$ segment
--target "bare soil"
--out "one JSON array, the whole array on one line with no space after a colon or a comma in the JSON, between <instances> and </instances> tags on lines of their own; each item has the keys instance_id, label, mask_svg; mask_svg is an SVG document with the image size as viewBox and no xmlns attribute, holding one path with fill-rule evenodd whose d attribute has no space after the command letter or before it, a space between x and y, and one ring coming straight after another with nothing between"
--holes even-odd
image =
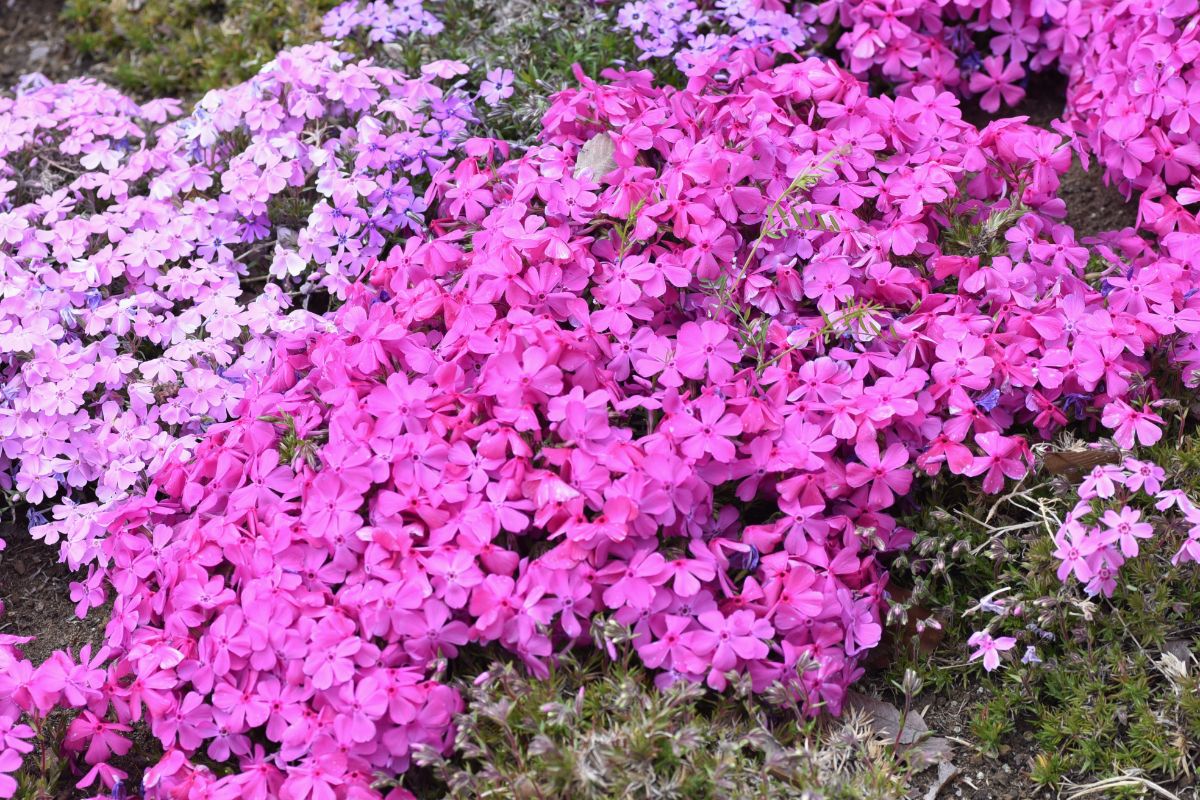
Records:
<instances>
[{"instance_id":1,"label":"bare soil","mask_svg":"<svg viewBox=\"0 0 1200 800\"><path fill-rule=\"evenodd\" d=\"M7 549L0 551L0 601L4 606L4 612L0 619L0 633L35 637L34 641L22 647L24 654L38 664L57 649L69 648L76 653L86 644L99 645L103 632L103 609L96 609L83 621L75 615L75 605L70 598L70 582L77 579L65 565L58 563L58 549L29 537L23 526L5 525L0 528L0 535L7 544Z\"/></svg>"},{"instance_id":2,"label":"bare soil","mask_svg":"<svg viewBox=\"0 0 1200 800\"><path fill-rule=\"evenodd\" d=\"M72 52L66 43L66 28L59 18L64 4L63 0L0 0L0 90L13 85L23 74L38 72L53 80L65 80L85 73L86 66L81 58Z\"/></svg>"}]
</instances>

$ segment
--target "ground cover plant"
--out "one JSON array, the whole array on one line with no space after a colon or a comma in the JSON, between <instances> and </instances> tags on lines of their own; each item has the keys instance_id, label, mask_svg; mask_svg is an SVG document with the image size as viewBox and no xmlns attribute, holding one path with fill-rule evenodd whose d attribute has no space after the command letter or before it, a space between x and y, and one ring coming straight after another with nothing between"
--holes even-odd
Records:
<instances>
[{"instance_id":1,"label":"ground cover plant","mask_svg":"<svg viewBox=\"0 0 1200 800\"><path fill-rule=\"evenodd\" d=\"M78 572L71 599L107 623L95 645L35 662L21 654L27 638L0 633L0 797L61 791L181 797L579 796L665 792L683 796L896 796L917 768L905 722L923 679L942 692L985 673L988 698L971 713L971 733L988 753L1025 723L1042 749L1029 774L1039 785L1133 768L1180 781L1190 772L1194 687L1184 645L1200 500L1166 441L1189 441L1190 396L1200 377L1197 239L1190 194L1189 106L1178 100L1196 11L1183 4L1152 26L1141 7L1115 6L1088 17L1107 33L1066 42L1050 35L1069 9L1045 8L1029 64L1074 70L1065 122L1045 131L1014 118L970 125L951 90L1015 103L1007 79L921 82L863 56L862 4L814 7L792 35L784 7L681 7L695 25L638 68L603 70L648 44L625 36L632 7L548 6L505 21L464 3L433 7L375 2L336 7L320 25L326 41L283 51L250 81L205 95L189 113L173 101L136 102L86 79L55 85L33 75L0 100L0 224L3 474L9 505ZM1059 191L1074 156L1092 155L1140 201L1139 226L1078 242ZM868 726L849 690L883 647L905 706L893 737ZM998 8L939 10L993 49L1005 17ZM837 23L846 67L804 54L822 27ZM1142 53L1156 54L1159 95L1114 77L1140 68ZM1108 464L1037 485L1057 457ZM1141 136L1170 145L1151 156L1125 134L1143 101ZM1113 438L1110 446L1060 449L1066 435ZM923 25L890 32L939 31L945 19L913 8ZM566 91L541 94L566 75L565 57L580 58ZM1115 789L1145 791L1155 784L1138 773ZM922 647L941 628L953 653Z\"/></svg>"},{"instance_id":2,"label":"ground cover plant","mask_svg":"<svg viewBox=\"0 0 1200 800\"><path fill-rule=\"evenodd\" d=\"M319 32L323 14L338 5L338 0L307 0L293 3L284 0L216 2L209 0L150 0L114 3L99 0L68 0L63 11L63 21L70 26L69 40L72 46L88 58L114 62L111 72L114 83L140 96L195 96L212 89L224 88L253 76L281 50L314 39Z\"/></svg>"},{"instance_id":3,"label":"ground cover plant","mask_svg":"<svg viewBox=\"0 0 1200 800\"><path fill-rule=\"evenodd\" d=\"M5 107L13 129L3 152L6 285L2 302L6 381L0 485L28 502L35 535L55 544L65 536L67 556L74 567L95 557L96 503L77 503L80 496L106 503L121 494L176 446L185 446L208 424L225 420L241 397L252 367L266 362L276 330L316 324L308 302L315 290L341 291L392 233L421 223L423 182L453 149L474 120L471 96L439 87L450 73L436 69L413 80L381 68L353 63L327 44L289 51L251 84L207 95L192 114L167 124L172 104L138 106L110 89L82 80L58 86L28 86ZM257 281L264 291L245 295Z\"/></svg>"},{"instance_id":4,"label":"ground cover plant","mask_svg":"<svg viewBox=\"0 0 1200 800\"><path fill-rule=\"evenodd\" d=\"M1063 123L1071 129L1081 152L1098 158L1107 179L1126 191L1150 189L1149 197L1165 194L1165 186L1192 185L1200 178L1200 138L1197 133L1195 2L1156 4L1094 0L997 2L968 0L932 4L913 0L827 0L823 2L697 3L690 0L635 0L619 5L617 24L630 31L645 56L674 57L683 70L718 53L745 48L831 55L858 76L899 93L927 97L928 87L978 99L982 109L993 112L1022 100L1030 73L1054 68L1070 77Z\"/></svg>"},{"instance_id":5,"label":"ground cover plant","mask_svg":"<svg viewBox=\"0 0 1200 800\"><path fill-rule=\"evenodd\" d=\"M971 647L982 663L989 651L999 656L984 675L963 671L961 653L920 653L922 635L906 642L889 672L898 677L905 669L916 669L937 696L964 698L956 704L965 735L975 742L986 760L998 759L1018 741L1029 741L1024 782L1027 794L1071 785L1118 797L1137 797L1171 791L1185 797L1196 756L1194 613L1199 576L1176 555L1190 541L1189 524L1178 525L1177 508L1146 503L1139 509L1154 535L1139 540L1138 556L1125 558L1118 543L1114 553L1094 548L1083 561L1064 562L1072 547L1071 517L1080 485L1089 494L1088 469L1069 477L1044 471L995 502L972 504L969 514L954 516L934 507L911 519L925 530L895 574L913 590L905 603L945 622L945 637L964 642L983 633L1001 647ZM1147 473L1150 495L1160 490L1177 501L1196 494L1194 466L1197 440L1193 431L1146 451L1161 467L1146 460L1123 470L1120 457L1094 477ZM1133 490L1116 483L1110 498L1120 510L1125 491L1136 507L1143 483ZM1080 582L1072 567L1086 568L1095 565L1088 582ZM956 492L948 486L935 503L939 506ZM1086 537L1108 536L1101 525L1085 533ZM1108 566L1109 556L1126 560L1117 570ZM1077 443L1062 439L1055 444L1072 452Z\"/></svg>"}]
</instances>

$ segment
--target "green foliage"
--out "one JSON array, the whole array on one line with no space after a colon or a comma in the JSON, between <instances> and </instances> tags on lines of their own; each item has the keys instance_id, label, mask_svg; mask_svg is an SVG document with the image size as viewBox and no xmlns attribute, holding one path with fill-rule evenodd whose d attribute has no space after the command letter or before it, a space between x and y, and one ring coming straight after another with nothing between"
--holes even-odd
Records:
<instances>
[{"instance_id":1,"label":"green foliage","mask_svg":"<svg viewBox=\"0 0 1200 800\"><path fill-rule=\"evenodd\" d=\"M73 714L58 712L45 719L27 719L36 732L32 743L35 749L25 758L23 767L14 776L17 783L15 800L42 800L60 796L71 783L66 761L60 753L60 745Z\"/></svg>"},{"instance_id":2,"label":"green foliage","mask_svg":"<svg viewBox=\"0 0 1200 800\"><path fill-rule=\"evenodd\" d=\"M68 41L86 56L108 63L113 81L127 89L146 96L192 96L251 77L281 49L317 38L322 14L337 4L337 0L67 0L63 18L72 28Z\"/></svg>"},{"instance_id":3,"label":"green foliage","mask_svg":"<svg viewBox=\"0 0 1200 800\"><path fill-rule=\"evenodd\" d=\"M1064 783L1138 774L1166 784L1187 779L1200 757L1200 671L1193 610L1200 605L1200 570L1193 564L1175 567L1169 562L1184 533L1160 530L1123 569L1114 598L1087 598L1078 585L1064 586L1057 578L1051 537L1062 514L1075 503L1075 487L1064 478L1031 477L1002 498L979 495L959 481L940 481L922 501L923 510L904 521L918 532L913 547L892 565L893 581L911 591L893 610L893 623L901 623L918 610L943 622L946 635L932 656L909 627L899 638L889 675L916 668L933 691L922 700L936 706L982 688L981 700L970 709L967 721L970 743L986 756L994 756L1017 744L1019 732L1029 731L1035 750L1021 779L1039 787L1062 788ZM977 662L967 665L967 637L997 618L978 609L977 599L990 595L1022 611L995 624L1001 633L1019 636L1019 643L997 672L985 674ZM1167 469L1169 485L1200 496L1200 433L1175 430L1163 443L1140 454ZM1143 796L1142 786L1134 781L1103 796ZM1028 644L1034 644L1043 664L1023 664L1018 660Z\"/></svg>"},{"instance_id":4,"label":"green foliage","mask_svg":"<svg viewBox=\"0 0 1200 800\"><path fill-rule=\"evenodd\" d=\"M283 433L277 445L280 464L292 465L299 459L304 459L312 469L318 469L318 459L317 452L320 444L327 439L327 433L323 431L311 431L305 436L298 431L295 418L286 412L282 412L277 416L268 416L258 417L262 421L283 428Z\"/></svg>"},{"instance_id":5,"label":"green foliage","mask_svg":"<svg viewBox=\"0 0 1200 800\"><path fill-rule=\"evenodd\" d=\"M893 798L903 795L903 770L860 717L822 723L805 720L783 691L768 693L768 704L751 696L744 686L718 697L703 687L684 683L659 691L642 669L594 653L583 662L565 657L544 681L530 677L513 664L493 664L485 679L465 688L468 709L459 719L455 753L449 759L427 750L418 757L423 774L405 776L406 785L421 797L525 799L677 798L681 800L777 798Z\"/></svg>"},{"instance_id":6,"label":"green foliage","mask_svg":"<svg viewBox=\"0 0 1200 800\"><path fill-rule=\"evenodd\" d=\"M628 33L616 29L607 13L590 0L447 0L427 8L444 23L445 29L435 37L418 39L386 46L379 59L413 72L433 59L458 59L474 67L473 78L481 79L489 68L508 68L514 71L514 94L485 119L491 136L525 144L535 139L552 94L576 83L571 66L578 63L589 77L599 77L602 71L620 64L637 70L637 49ZM656 79L678 85L683 79L667 62L655 62Z\"/></svg>"}]
</instances>

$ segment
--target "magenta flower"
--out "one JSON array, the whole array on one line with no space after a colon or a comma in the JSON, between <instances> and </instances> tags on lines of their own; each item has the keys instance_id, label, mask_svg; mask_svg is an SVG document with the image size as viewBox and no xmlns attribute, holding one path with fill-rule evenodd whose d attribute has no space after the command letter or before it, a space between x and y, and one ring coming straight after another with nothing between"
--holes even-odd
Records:
<instances>
[{"instance_id":1,"label":"magenta flower","mask_svg":"<svg viewBox=\"0 0 1200 800\"><path fill-rule=\"evenodd\" d=\"M645 664L652 668L675 669L682 672L693 672L703 668L704 659L697 655L683 640L692 624L692 618L667 614L651 618L655 637L639 645L638 651ZM657 626L653 626L654 621L660 622Z\"/></svg>"},{"instance_id":2,"label":"magenta flower","mask_svg":"<svg viewBox=\"0 0 1200 800\"><path fill-rule=\"evenodd\" d=\"M653 580L657 585L670 582L673 590L679 597L686 598L694 597L702 589L702 582L711 580L716 575L716 570L710 562L694 558L685 558L681 557L666 562L661 570Z\"/></svg>"},{"instance_id":3,"label":"magenta flower","mask_svg":"<svg viewBox=\"0 0 1200 800\"><path fill-rule=\"evenodd\" d=\"M376 733L376 721L383 718L389 707L389 701L387 693L377 680L368 675L354 685L347 683L342 686L339 693L341 704L340 712L335 719L334 730L341 741L348 743L362 743L372 741Z\"/></svg>"},{"instance_id":4,"label":"magenta flower","mask_svg":"<svg viewBox=\"0 0 1200 800\"><path fill-rule=\"evenodd\" d=\"M1053 555L1061 562L1057 572L1058 578L1064 582L1072 572L1081 582L1088 582L1094 573L1089 559L1099 546L1093 535L1077 523L1064 527L1055 538L1056 548Z\"/></svg>"},{"instance_id":5,"label":"magenta flower","mask_svg":"<svg viewBox=\"0 0 1200 800\"><path fill-rule=\"evenodd\" d=\"M1144 446L1151 446L1161 439L1162 433L1160 426L1165 424L1162 418L1149 410L1137 410L1121 399L1116 399L1105 406L1102 421L1108 427L1114 429L1113 437L1123 448L1132 448L1136 442Z\"/></svg>"},{"instance_id":6,"label":"magenta flower","mask_svg":"<svg viewBox=\"0 0 1200 800\"><path fill-rule=\"evenodd\" d=\"M1126 504L1119 511L1108 509L1101 518L1101 522L1105 527L1104 536L1110 537L1119 544L1122 554L1128 558L1136 557L1139 551L1137 539L1147 539L1153 537L1153 526L1148 523L1141 521L1141 516L1138 510L1129 508Z\"/></svg>"},{"instance_id":7,"label":"magenta flower","mask_svg":"<svg viewBox=\"0 0 1200 800\"><path fill-rule=\"evenodd\" d=\"M697 619L703 628L682 634L681 640L695 652L709 657L712 671L722 673L732 670L740 659L764 658L769 651L763 639L771 638L773 630L768 621L757 618L752 611L742 610L727 616L718 611L711 611L700 614Z\"/></svg>"},{"instance_id":8,"label":"magenta flower","mask_svg":"<svg viewBox=\"0 0 1200 800\"><path fill-rule=\"evenodd\" d=\"M707 321L699 324L688 322L679 331L675 365L681 375L694 379L708 378L714 382L723 383L729 381L733 374L732 365L740 361L741 355L736 343L727 339L729 330L725 325Z\"/></svg>"},{"instance_id":9,"label":"magenta flower","mask_svg":"<svg viewBox=\"0 0 1200 800\"><path fill-rule=\"evenodd\" d=\"M104 762L114 755L119 756L125 755L132 747L132 742L120 734L131 731L129 726L103 720L87 709L69 725L63 740L64 747L72 751L86 750L84 757L86 764L95 765Z\"/></svg>"},{"instance_id":10,"label":"magenta flower","mask_svg":"<svg viewBox=\"0 0 1200 800\"><path fill-rule=\"evenodd\" d=\"M216 797L371 797L370 775L403 773L423 747L445 752L463 699L441 672L461 670L464 645L506 649L537 676L609 615L636 631L633 647L663 685L685 679L721 688L734 671L760 689L791 675L804 712L839 709L864 653L881 641L884 600L881 553L910 541L893 508L913 486L913 467L965 476L996 492L1031 466L1028 431L1048 440L1068 422L1110 422L1119 441L1145 444L1165 425L1146 402L1160 362L1192 384L1200 380L1200 325L1192 215L1171 194L1195 170L1189 93L1176 84L1175 5L1154 18L1114 20L1102 35L1165 59L1161 76L1129 68L1124 49L1105 45L1107 74L1132 74L1136 93L1080 75L1092 16L1056 0L1015 0L1010 12L947 6L955 25L873 4L842 4L838 46L854 70L898 87L876 98L833 62L801 57L773 67L759 46L779 42L799 52L829 14L721 3L676 16L617 13L645 50L679 55L687 86L665 89L644 71L578 81L552 99L535 141L517 151L484 135L471 103L504 99L504 71L474 92L465 64L435 62L411 78L321 43L283 52L254 82L209 96L182 120L173 105L138 105L96 84L28 85L0 104L0 258L9 290L0 299L0 384L0 482L30 502L30 535L59 546L71 567L86 568L72 594L82 609L113 600L103 656L58 654L36 667L0 636L0 718L71 709L80 750L116 751L118 728L144 719L166 751L144 780L155 792ZM1093 472L1055 543L1062 578L1076 575L1089 593L1111 593L1150 502L1196 529L1200 515L1154 471L1128 465ZM1065 135L1009 120L975 130L950 94L972 92L956 53L994 48L975 84L987 103L1015 98L1017 74L1060 62L1079 107L1120 99ZM1058 193L1074 147L1144 189L1138 230L1077 243ZM349 3L332 13L328 29L371 45L437 27L417 4ZM828 167L789 209L828 209L839 224L762 230L766 198L779 198L809 165ZM12 179L32 157L51 159L67 183L39 198ZM1009 219L986 255L962 255L946 231ZM603 132L615 148L600 180L577 169L581 145ZM278 227L276 210L290 197L310 200L291 230ZM242 277L258 263L272 277L250 304ZM331 309L323 318L288 306L319 293ZM992 669L1005 638L976 653ZM213 773L191 762L196 752L222 764ZM91 782L118 774L98 763Z\"/></svg>"},{"instance_id":11,"label":"magenta flower","mask_svg":"<svg viewBox=\"0 0 1200 800\"><path fill-rule=\"evenodd\" d=\"M1130 458L1125 460L1124 467L1128 474L1125 480L1125 485L1132 491L1144 491L1148 494L1157 495L1162 488L1162 482L1165 477L1165 470L1153 463Z\"/></svg>"},{"instance_id":12,"label":"magenta flower","mask_svg":"<svg viewBox=\"0 0 1200 800\"><path fill-rule=\"evenodd\" d=\"M736 451L729 437L742 433L743 424L734 413L726 413L726 405L716 396L707 395L694 402L696 417L685 414L675 418L675 429L682 439L681 449L684 454L697 461L709 453L715 461L730 462L736 458Z\"/></svg>"},{"instance_id":13,"label":"magenta flower","mask_svg":"<svg viewBox=\"0 0 1200 800\"><path fill-rule=\"evenodd\" d=\"M973 476L984 475L982 485L985 491L994 493L1001 490L1005 476L1015 479L1023 477L1027 473L1026 454L1027 450L1024 440L1019 437L1005 437L995 431L987 431L976 435L976 441L984 452L984 455L976 457L971 465L965 469L965 474Z\"/></svg>"},{"instance_id":14,"label":"magenta flower","mask_svg":"<svg viewBox=\"0 0 1200 800\"><path fill-rule=\"evenodd\" d=\"M970 91L983 94L979 102L982 109L994 113L998 110L1002 101L1008 105L1016 105L1025 95L1024 89L1013 84L1023 77L1023 71L1016 61L1005 62L1001 56L987 56L982 61L982 69L972 75L969 84Z\"/></svg>"},{"instance_id":15,"label":"magenta flower","mask_svg":"<svg viewBox=\"0 0 1200 800\"><path fill-rule=\"evenodd\" d=\"M906 494L912 483L912 471L902 468L909 461L906 449L901 444L891 444L881 457L877 443L872 439L859 441L854 450L861 463L849 463L846 469L846 479L851 487L869 486L869 501L871 507L881 509L890 506L894 499L894 493Z\"/></svg>"}]
</instances>

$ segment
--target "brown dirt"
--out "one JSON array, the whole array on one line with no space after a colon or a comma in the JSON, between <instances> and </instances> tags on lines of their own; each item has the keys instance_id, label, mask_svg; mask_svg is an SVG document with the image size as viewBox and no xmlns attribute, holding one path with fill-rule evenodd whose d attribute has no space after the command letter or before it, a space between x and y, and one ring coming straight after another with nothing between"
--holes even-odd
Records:
<instances>
[{"instance_id":1,"label":"brown dirt","mask_svg":"<svg viewBox=\"0 0 1200 800\"><path fill-rule=\"evenodd\" d=\"M64 4L62 0L0 0L0 89L8 88L25 73L40 72L53 80L64 80L84 73L85 66L79 57L71 52L65 41L66 29L59 19Z\"/></svg>"},{"instance_id":2,"label":"brown dirt","mask_svg":"<svg viewBox=\"0 0 1200 800\"><path fill-rule=\"evenodd\" d=\"M1035 800L1053 797L1054 793L1033 784L1030 778L1030 770L1038 750L1029 731L1019 731L1007 738L996 755L986 755L969 744L972 736L965 726L973 706L986 698L981 689L956 693L952 696L932 695L915 704L933 735L950 739L956 745L950 761L961 771L936 795L941 800ZM917 776L910 788L909 797L921 800L937 773L936 769L929 769Z\"/></svg>"},{"instance_id":3,"label":"brown dirt","mask_svg":"<svg viewBox=\"0 0 1200 800\"><path fill-rule=\"evenodd\" d=\"M86 644L98 645L103 635L103 609L95 609L85 621L76 618L74 605L69 596L69 583L77 578L57 558L57 548L30 538L22 526L6 525L0 528L0 536L7 542L7 549L0 551L0 600L6 608L0 619L0 633L37 638L22 648L25 656L38 664L57 649L70 648L76 653Z\"/></svg>"}]
</instances>

